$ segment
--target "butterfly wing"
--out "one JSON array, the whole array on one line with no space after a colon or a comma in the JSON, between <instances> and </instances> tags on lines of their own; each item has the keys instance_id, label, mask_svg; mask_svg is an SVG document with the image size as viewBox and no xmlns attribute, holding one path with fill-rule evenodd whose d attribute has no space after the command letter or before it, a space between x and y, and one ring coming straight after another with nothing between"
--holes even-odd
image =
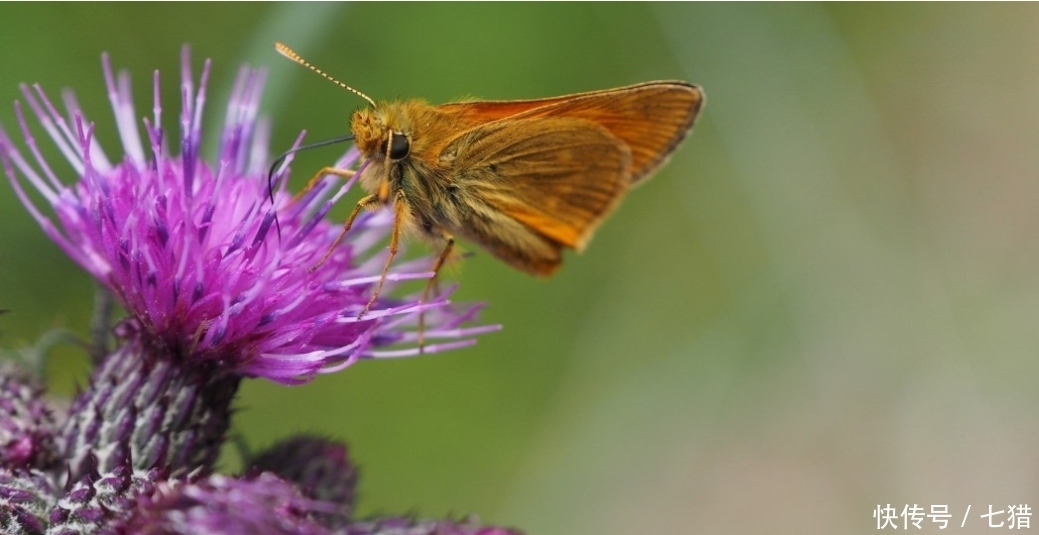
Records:
<instances>
[{"instance_id":1,"label":"butterfly wing","mask_svg":"<svg viewBox=\"0 0 1039 535\"><path fill-rule=\"evenodd\" d=\"M463 236L479 243L497 257L518 268L533 274L548 276L560 266L562 248L583 249L597 227L622 198L630 183L631 149L605 128L593 122L574 117L534 117L497 121L471 129L452 142L444 151L454 155L452 182L460 197L458 213L463 214L453 230Z\"/></svg>"},{"instance_id":2,"label":"butterfly wing","mask_svg":"<svg viewBox=\"0 0 1039 535\"><path fill-rule=\"evenodd\" d=\"M586 120L603 127L630 147L632 156L629 181L633 184L638 183L663 164L671 153L689 132L704 102L704 95L699 86L679 81L658 81L619 88L546 99L519 101L489 101L465 102L442 105L437 108L465 118L465 124L478 125L501 120L566 117Z\"/></svg>"}]
</instances>

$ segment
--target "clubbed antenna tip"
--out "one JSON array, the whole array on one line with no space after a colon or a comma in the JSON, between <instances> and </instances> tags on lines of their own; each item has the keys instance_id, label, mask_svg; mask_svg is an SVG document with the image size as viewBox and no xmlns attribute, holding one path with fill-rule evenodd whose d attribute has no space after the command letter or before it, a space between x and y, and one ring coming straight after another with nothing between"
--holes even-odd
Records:
<instances>
[{"instance_id":1,"label":"clubbed antenna tip","mask_svg":"<svg viewBox=\"0 0 1039 535\"><path fill-rule=\"evenodd\" d=\"M375 101L363 93L349 86L333 77L306 61L290 48L286 45L280 42L276 42L275 47L278 52L289 59L310 69L330 81L338 85L343 88L348 90L361 97L370 103L374 109L376 105Z\"/></svg>"}]
</instances>

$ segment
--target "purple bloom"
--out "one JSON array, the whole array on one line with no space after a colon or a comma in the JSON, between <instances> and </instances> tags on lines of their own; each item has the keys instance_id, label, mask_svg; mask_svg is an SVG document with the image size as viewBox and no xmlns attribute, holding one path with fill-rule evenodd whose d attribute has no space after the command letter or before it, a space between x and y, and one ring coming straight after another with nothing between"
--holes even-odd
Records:
<instances>
[{"instance_id":1,"label":"purple bloom","mask_svg":"<svg viewBox=\"0 0 1039 535\"><path fill-rule=\"evenodd\" d=\"M433 520L399 516L359 519L353 516L357 471L344 445L320 438L301 436L282 442L255 456L244 476L212 475L212 466L231 415L226 398L239 377L204 378L195 367L151 358L132 342L103 359L86 392L78 397L66 416L62 411L55 416L68 433L57 441L56 462L43 469L25 467L21 459L0 458L0 533L26 535L168 535L204 533L218 535L520 535L519 531L482 524L475 518ZM10 385L34 379L14 366L0 366L0 382ZM48 404L40 388L27 389L24 401L39 405Z\"/></svg>"},{"instance_id":2,"label":"purple bloom","mask_svg":"<svg viewBox=\"0 0 1039 535\"><path fill-rule=\"evenodd\" d=\"M278 170L273 204L267 195L267 124L257 117L263 73L244 69L239 73L213 165L200 157L200 127L209 62L196 92L185 48L178 156L171 156L161 118L156 72L153 117L143 121L148 150L140 143L126 73L115 77L105 56L104 71L125 155L119 163L109 163L70 92L63 97L70 116L63 117L39 87L22 87L29 107L80 179L68 186L41 156L19 104L16 113L32 162L16 149L7 133L0 128L0 159L17 194L49 237L120 299L131 315L115 329L121 344L110 352L102 334L90 382L65 409L46 399L40 379L17 366L0 363L0 532L22 535L191 535L515 535L516 531L481 525L474 520L419 520L394 516L360 520L353 517L357 470L344 445L313 437L289 439L250 460L247 476L226 476L212 473L233 417L232 403L244 376L259 376L283 383L300 383L365 358L416 355L414 325L426 313L426 339L448 339L423 349L432 352L472 344L470 337L497 326L461 327L475 316L478 306L457 313L442 295L425 304L417 296L395 299L382 296L362 319L357 318L379 278L384 257L377 248L392 227L389 213L362 216L343 244L318 266L340 231L323 216L353 185L331 176L297 201L285 193L285 165ZM391 268L387 283L429 278L429 257ZM56 223L42 214L23 185L27 182L55 210ZM358 151L351 149L336 163L339 168L355 165Z\"/></svg>"},{"instance_id":3,"label":"purple bloom","mask_svg":"<svg viewBox=\"0 0 1039 535\"><path fill-rule=\"evenodd\" d=\"M55 453L54 435L56 434L55 412L43 399L41 382L8 361L0 361L0 466L20 468L46 468L53 464Z\"/></svg>"},{"instance_id":4,"label":"purple bloom","mask_svg":"<svg viewBox=\"0 0 1039 535\"><path fill-rule=\"evenodd\" d=\"M327 177L311 193L294 202L285 190L285 166L279 171L273 205L268 198L268 125L257 113L265 73L242 68L235 86L213 163L201 158L201 125L209 68L207 60L196 90L186 47L182 67L180 135L171 152L159 102L159 73L154 74L153 116L142 120L147 143L142 145L131 97L128 73L114 76L107 56L103 56L104 74L125 156L114 164L105 154L71 93L63 94L69 117L64 117L39 86L22 87L29 108L80 179L68 186L41 155L19 103L15 103L18 122L32 161L16 149L7 133L0 129L0 157L14 190L44 230L72 259L109 288L132 314L132 331L170 358L215 365L217 369L287 383L305 382L316 374L338 370L364 358L417 354L415 325L420 312L426 313L426 339L448 339L424 348L426 354L473 343L469 337L496 327L459 327L475 315L475 308L455 313L443 295L423 304L417 295L399 300L381 296L363 318L357 319L379 277L385 250L373 247L385 241L393 216L387 211L358 218L346 242L315 270L340 230L323 218L328 209L351 188L352 180L336 188L338 177ZM390 269L386 290L399 281L430 278L431 259L425 257ZM55 211L56 223L42 213L22 185L27 181ZM337 163L337 168L355 165L359 153L352 148Z\"/></svg>"},{"instance_id":5,"label":"purple bloom","mask_svg":"<svg viewBox=\"0 0 1039 535\"><path fill-rule=\"evenodd\" d=\"M128 517L107 527L102 533L126 535L167 535L182 534L241 535L325 535L331 533L329 529L311 518L313 513L326 508L327 504L304 498L293 486L271 474L265 473L251 478L233 478L217 475L202 481L186 484L166 483L158 485L152 492L139 495L137 505Z\"/></svg>"},{"instance_id":6,"label":"purple bloom","mask_svg":"<svg viewBox=\"0 0 1039 535\"><path fill-rule=\"evenodd\" d=\"M348 457L347 449L344 445L317 437L301 435L277 444L250 461L252 471L272 473L293 483L308 497L336 505L336 510L319 515L329 527L341 527L352 514L357 476L357 470Z\"/></svg>"},{"instance_id":7,"label":"purple bloom","mask_svg":"<svg viewBox=\"0 0 1039 535\"><path fill-rule=\"evenodd\" d=\"M347 527L345 531L336 533L339 535L522 535L521 531L491 526L482 526L475 517L466 518L459 522L448 520L417 520L400 517L389 517L366 521L356 522Z\"/></svg>"},{"instance_id":8,"label":"purple bloom","mask_svg":"<svg viewBox=\"0 0 1039 535\"><path fill-rule=\"evenodd\" d=\"M215 374L204 367L155 355L136 337L130 336L126 342L99 362L88 386L73 402L56 441L60 462L58 476L63 487L68 480L76 481L94 472L106 473L123 466L138 469L158 468L175 478L202 471L209 472L217 458L232 416L231 406L242 378L234 374Z\"/></svg>"},{"instance_id":9,"label":"purple bloom","mask_svg":"<svg viewBox=\"0 0 1039 535\"><path fill-rule=\"evenodd\" d=\"M212 476L205 480L186 484L158 484L149 492L139 493L135 509L121 520L110 523L99 532L105 535L188 535L199 534L222 535L523 535L520 531L481 525L474 516L458 522L449 520L419 520L403 517L394 517L357 521L339 526L331 526L316 520L323 513L329 513L333 504L307 498L287 482L270 473L263 473L256 476L238 478Z\"/></svg>"},{"instance_id":10,"label":"purple bloom","mask_svg":"<svg viewBox=\"0 0 1039 535\"><path fill-rule=\"evenodd\" d=\"M104 473L94 470L65 487L52 505L45 523L50 525L47 534L76 535L97 533L99 529L110 525L139 509L141 496L145 496L154 491L159 481L166 481L161 470L156 469L144 471L133 469L127 461L112 470Z\"/></svg>"}]
</instances>

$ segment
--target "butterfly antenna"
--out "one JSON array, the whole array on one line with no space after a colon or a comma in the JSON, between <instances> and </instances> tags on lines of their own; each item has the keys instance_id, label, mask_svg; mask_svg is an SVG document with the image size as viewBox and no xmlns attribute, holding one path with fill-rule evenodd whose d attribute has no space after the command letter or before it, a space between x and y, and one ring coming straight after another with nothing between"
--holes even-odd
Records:
<instances>
[{"instance_id":1,"label":"butterfly antenna","mask_svg":"<svg viewBox=\"0 0 1039 535\"><path fill-rule=\"evenodd\" d=\"M349 86L333 77L306 61L290 48L286 45L280 42L276 42L275 47L278 52L284 56L310 69L330 81L368 101L374 109L376 105L375 101L363 93Z\"/></svg>"}]
</instances>

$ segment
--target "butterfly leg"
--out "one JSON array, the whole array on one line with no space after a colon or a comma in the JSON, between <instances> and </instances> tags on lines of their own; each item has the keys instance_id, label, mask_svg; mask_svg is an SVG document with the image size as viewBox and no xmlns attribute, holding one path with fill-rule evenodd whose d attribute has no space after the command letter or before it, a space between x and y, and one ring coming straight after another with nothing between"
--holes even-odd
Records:
<instances>
[{"instance_id":1,"label":"butterfly leg","mask_svg":"<svg viewBox=\"0 0 1039 535\"><path fill-rule=\"evenodd\" d=\"M437 287L439 272L449 257L454 248L455 241L453 236L445 233L446 244L434 263L432 269L433 275L428 281L424 290L421 302L424 303L428 302L432 291ZM420 313L418 324L418 346L420 354L423 354L424 344L425 320L425 311Z\"/></svg>"},{"instance_id":2,"label":"butterfly leg","mask_svg":"<svg viewBox=\"0 0 1039 535\"><path fill-rule=\"evenodd\" d=\"M298 202L302 197L316 186L320 179L329 174L340 176L348 179L353 177L356 173L355 171L327 166L322 168L313 176L305 187L293 197L292 203ZM270 201L274 206L274 192L273 185L269 176L268 186ZM281 226L275 211L274 221L277 228L279 239L281 235ZM273 176L274 168L271 169L271 176ZM324 262L323 260L318 265Z\"/></svg>"},{"instance_id":3,"label":"butterfly leg","mask_svg":"<svg viewBox=\"0 0 1039 535\"><path fill-rule=\"evenodd\" d=\"M295 202L302 198L305 194L312 190L323 177L327 175L336 175L348 179L353 177L356 172L352 170L338 168L327 166L319 170L308 182L306 186L293 197L293 202Z\"/></svg>"},{"instance_id":4,"label":"butterfly leg","mask_svg":"<svg viewBox=\"0 0 1039 535\"><path fill-rule=\"evenodd\" d=\"M400 234L406 203L403 190L398 190L394 202L394 221L389 248L389 254L384 265L381 275L374 291L368 302L358 317L359 320L368 312L380 294L392 262L398 251ZM374 197L376 202L378 201L378 194L372 194L365 198Z\"/></svg>"},{"instance_id":5,"label":"butterfly leg","mask_svg":"<svg viewBox=\"0 0 1039 535\"><path fill-rule=\"evenodd\" d=\"M370 194L359 200L352 211L344 224L343 229L317 264L310 268L310 271L313 272L326 262L334 250L339 244L350 229L354 221L362 209L364 209L380 203L378 195L374 194Z\"/></svg>"}]
</instances>

